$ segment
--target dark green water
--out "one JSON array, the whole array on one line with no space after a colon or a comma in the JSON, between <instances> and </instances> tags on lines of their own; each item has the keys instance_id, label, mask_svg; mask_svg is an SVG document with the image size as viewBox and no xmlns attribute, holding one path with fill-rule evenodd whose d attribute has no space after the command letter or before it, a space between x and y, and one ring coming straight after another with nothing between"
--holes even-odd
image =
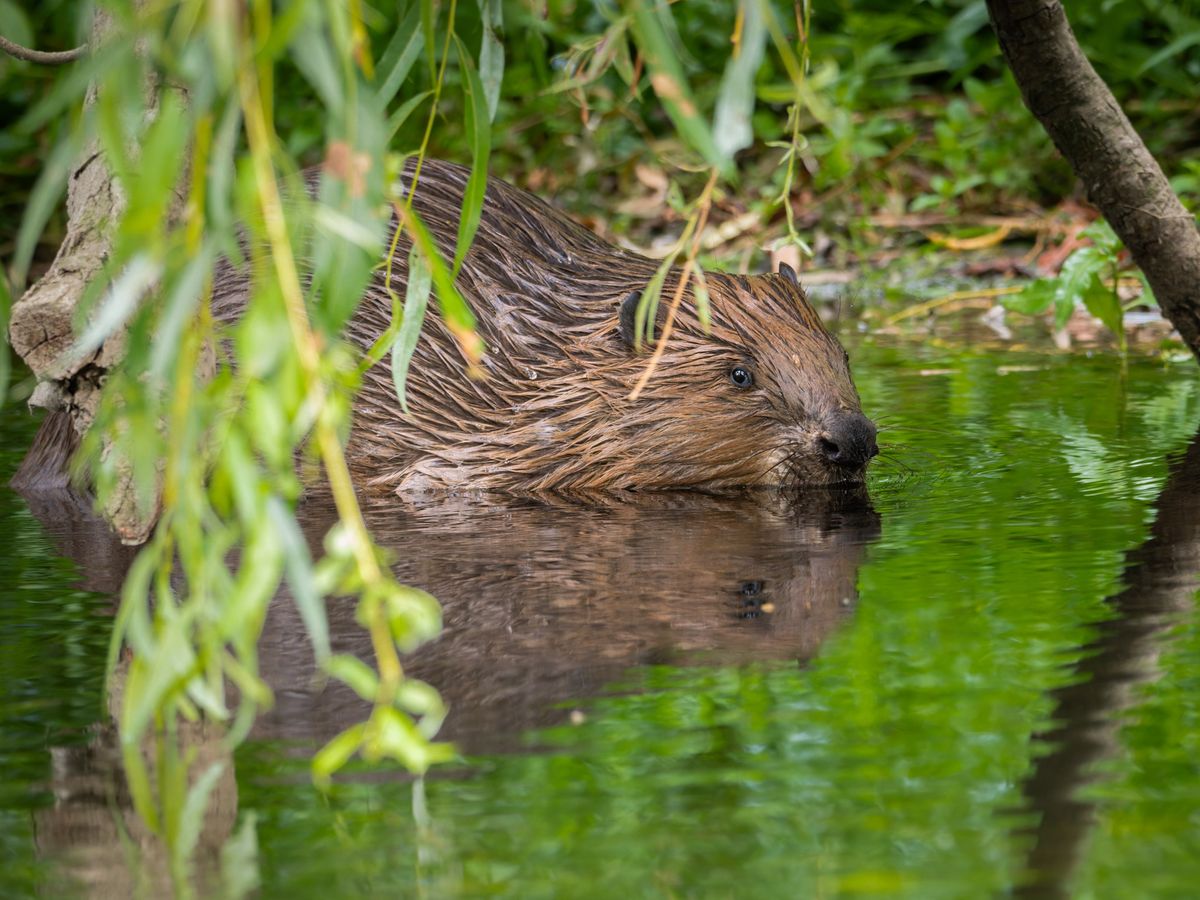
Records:
<instances>
[{"instance_id":1,"label":"dark green water","mask_svg":"<svg viewBox=\"0 0 1200 900\"><path fill-rule=\"evenodd\" d=\"M832 506L800 513L731 501L683 501L617 509L444 507L371 510L378 532L402 553L401 574L444 599L447 635L412 659L410 669L440 687L453 706L446 728L468 759L417 786L402 776L361 768L326 796L309 787L303 752L362 713L345 695L309 689L308 651L291 607L282 600L269 616L262 663L278 702L235 756L200 850L202 868L234 834L256 837L261 896L776 897L1195 896L1200 882L1200 636L1193 607L1200 568L1200 448L1184 459L1200 421L1200 379L1194 365L927 347L862 345L852 349L865 409L885 422L885 459L871 477L875 516ZM125 558L60 510L39 510L41 524L18 496L0 491L0 895L129 896L130 874L116 823L128 821L99 691L111 604L106 595ZM4 417L0 469L10 471L32 429L11 409ZM342 650L365 648L346 609L331 608L331 629ZM327 513L310 513L316 535Z\"/></svg>"}]
</instances>

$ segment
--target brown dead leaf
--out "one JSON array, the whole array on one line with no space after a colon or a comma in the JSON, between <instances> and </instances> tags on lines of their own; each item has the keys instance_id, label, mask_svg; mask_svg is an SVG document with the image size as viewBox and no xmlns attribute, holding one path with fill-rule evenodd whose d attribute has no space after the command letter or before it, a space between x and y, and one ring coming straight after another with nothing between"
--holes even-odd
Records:
<instances>
[{"instance_id":1,"label":"brown dead leaf","mask_svg":"<svg viewBox=\"0 0 1200 900\"><path fill-rule=\"evenodd\" d=\"M762 222L757 212L745 212L711 227L705 230L701 243L702 248L706 250L712 250L730 242L759 227Z\"/></svg>"},{"instance_id":2,"label":"brown dead leaf","mask_svg":"<svg viewBox=\"0 0 1200 900\"><path fill-rule=\"evenodd\" d=\"M1065 261L1075 250L1088 244L1088 240L1080 238L1080 234L1087 225L1078 225L1069 232L1062 242L1044 251L1038 258L1036 264L1039 270L1049 273L1055 273L1059 271Z\"/></svg>"},{"instance_id":3,"label":"brown dead leaf","mask_svg":"<svg viewBox=\"0 0 1200 900\"><path fill-rule=\"evenodd\" d=\"M355 153L351 145L344 141L333 141L329 146L322 168L333 177L343 181L347 184L351 196L357 198L365 194L365 175L370 169L370 156L365 153Z\"/></svg>"},{"instance_id":4,"label":"brown dead leaf","mask_svg":"<svg viewBox=\"0 0 1200 900\"><path fill-rule=\"evenodd\" d=\"M626 199L617 204L616 209L620 213L643 219L655 218L663 214L667 206L667 192L670 180L662 170L640 163L635 166L635 174L639 183L648 189L648 193Z\"/></svg>"},{"instance_id":5,"label":"brown dead leaf","mask_svg":"<svg viewBox=\"0 0 1200 900\"><path fill-rule=\"evenodd\" d=\"M669 185L669 179L663 170L639 162L635 167L635 174L639 182L654 191L665 193Z\"/></svg>"}]
</instances>

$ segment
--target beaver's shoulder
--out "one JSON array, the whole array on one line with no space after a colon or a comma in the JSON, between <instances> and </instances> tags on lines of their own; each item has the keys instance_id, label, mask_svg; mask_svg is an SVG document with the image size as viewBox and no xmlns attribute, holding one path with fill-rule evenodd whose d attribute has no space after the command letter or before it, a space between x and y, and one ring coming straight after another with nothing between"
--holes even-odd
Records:
<instances>
[{"instance_id":1,"label":"beaver's shoulder","mask_svg":"<svg viewBox=\"0 0 1200 900\"><path fill-rule=\"evenodd\" d=\"M488 284L487 292L538 298L544 293L546 302L595 298L611 302L630 282L645 284L658 265L651 259L611 245L541 198L496 178L489 178L479 226L462 270L467 280ZM453 256L466 186L471 171L462 165L429 159L422 167L413 205L436 236L443 253ZM415 165L408 164L404 177L410 178Z\"/></svg>"}]
</instances>

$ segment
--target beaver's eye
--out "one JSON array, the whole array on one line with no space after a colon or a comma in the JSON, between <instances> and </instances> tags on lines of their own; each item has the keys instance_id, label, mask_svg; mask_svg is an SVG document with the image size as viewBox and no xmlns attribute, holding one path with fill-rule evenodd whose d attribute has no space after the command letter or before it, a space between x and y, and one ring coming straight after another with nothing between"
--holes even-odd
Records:
<instances>
[{"instance_id":1,"label":"beaver's eye","mask_svg":"<svg viewBox=\"0 0 1200 900\"><path fill-rule=\"evenodd\" d=\"M739 387L744 389L749 388L754 384L754 378L752 372L744 366L736 366L730 370L729 376L732 383Z\"/></svg>"}]
</instances>

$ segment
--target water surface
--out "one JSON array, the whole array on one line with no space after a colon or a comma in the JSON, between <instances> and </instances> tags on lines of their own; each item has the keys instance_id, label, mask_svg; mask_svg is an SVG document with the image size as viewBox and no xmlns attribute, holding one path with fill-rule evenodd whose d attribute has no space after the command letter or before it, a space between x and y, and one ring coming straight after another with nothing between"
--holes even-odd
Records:
<instances>
[{"instance_id":1,"label":"water surface","mask_svg":"<svg viewBox=\"0 0 1200 900\"><path fill-rule=\"evenodd\" d=\"M368 512L380 540L396 550L400 575L444 601L446 633L407 661L410 672L437 685L452 706L444 731L465 757L418 785L394 772L359 766L327 796L309 787L304 754L364 713L350 693L316 686L300 620L286 595L271 608L261 660L277 701L232 760L200 844L201 867L218 868L223 844L255 837L262 896L828 896L965 897L1022 891L1032 896L1191 896L1200 880L1200 641L1192 608L1200 563L1200 449L1186 455L1200 420L1200 383L1194 364L865 342L851 348L865 409L884 422L885 457L872 473L872 507L827 497L798 509L752 499L673 497L632 505L375 504ZM0 765L0 894L128 895L134 880L116 824L149 847L129 819L99 689L114 585L129 557L75 509L33 506L0 489L0 667ZM5 412L0 467L10 471L32 430L21 410ZM345 604L334 600L329 613L336 647L366 655L368 647ZM315 542L332 514L315 504L304 517Z\"/></svg>"}]
</instances>

